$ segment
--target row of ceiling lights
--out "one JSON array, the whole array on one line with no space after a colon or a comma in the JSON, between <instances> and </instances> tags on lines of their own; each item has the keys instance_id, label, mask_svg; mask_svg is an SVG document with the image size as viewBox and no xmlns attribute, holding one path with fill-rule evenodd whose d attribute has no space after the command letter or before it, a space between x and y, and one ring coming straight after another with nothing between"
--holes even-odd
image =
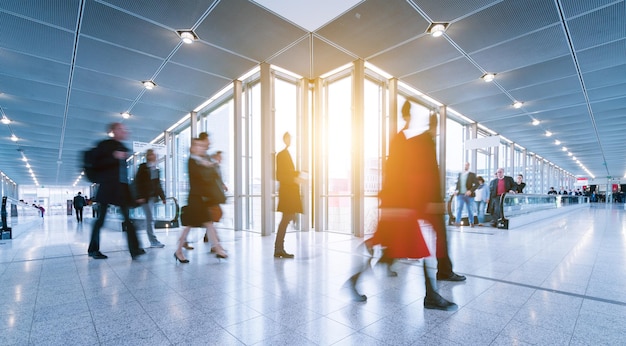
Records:
<instances>
[{"instance_id":1,"label":"row of ceiling lights","mask_svg":"<svg viewBox=\"0 0 626 346\"><path fill-rule=\"evenodd\" d=\"M10 125L12 121L8 118L4 112L1 106L0 111L1 117L0 122L8 127L11 134L10 140L14 142L18 142L20 138L16 136L12 129ZM32 178L35 185L39 185L36 176L33 171L22 149L18 147L22 157L22 161L25 162L28 171ZM11 182L12 180L8 176L7 177ZM4 173L1 175L5 176Z\"/></svg>"},{"instance_id":2,"label":"row of ceiling lights","mask_svg":"<svg viewBox=\"0 0 626 346\"><path fill-rule=\"evenodd\" d=\"M192 43L199 38L197 36L192 30L188 30L184 31L177 31L177 33L181 39L183 43L188 44ZM145 80L141 82L145 89L150 90L154 89L158 85L152 80ZM131 113L127 111L120 114L125 119L131 118Z\"/></svg>"},{"instance_id":3,"label":"row of ceiling lights","mask_svg":"<svg viewBox=\"0 0 626 346\"><path fill-rule=\"evenodd\" d=\"M192 30L187 30L183 31L177 31L177 33L181 39L183 43L188 44L192 43L199 38L197 36ZM150 90L154 89L157 85L154 81L150 80L145 80L140 83L146 88L144 89ZM76 186L81 180L84 175L84 171L81 171L74 183L73 186ZM126 112L120 113L123 119L128 119L133 115L128 111L124 111ZM114 135L111 133L107 134L111 137ZM4 116L3 121L4 123Z\"/></svg>"},{"instance_id":4,"label":"row of ceiling lights","mask_svg":"<svg viewBox=\"0 0 626 346\"><path fill-rule=\"evenodd\" d=\"M426 31L434 37L439 37L443 35L448 27L449 23L432 23ZM566 152L587 174L593 178L595 178L595 176L564 146L563 145L562 151ZM485 72L481 77L482 80L486 82L491 82L496 78L496 73ZM518 109L523 106L523 102L515 100L512 105L514 108ZM539 119L533 118L532 125L537 126L541 123ZM552 136L552 131L546 131L545 134L548 137ZM561 145L561 141L555 139L555 145Z\"/></svg>"}]
</instances>

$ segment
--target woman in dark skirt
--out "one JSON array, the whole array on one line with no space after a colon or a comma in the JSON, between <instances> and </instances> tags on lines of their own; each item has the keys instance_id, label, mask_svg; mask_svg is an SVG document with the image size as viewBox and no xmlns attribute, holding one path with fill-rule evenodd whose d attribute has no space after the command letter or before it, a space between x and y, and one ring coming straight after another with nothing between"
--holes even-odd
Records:
<instances>
[{"instance_id":1,"label":"woman in dark skirt","mask_svg":"<svg viewBox=\"0 0 626 346\"><path fill-rule=\"evenodd\" d=\"M209 146L209 140L192 139L190 151L191 153L188 164L188 169L190 184L188 203L181 217L185 226L180 235L178 242L178 248L174 255L175 259L182 263L190 262L184 256L182 249L186 241L190 228L196 226L202 226L206 228L206 232L212 245L211 251L215 253L217 258L227 258L228 256L220 244L213 222L215 215L211 215L211 209L215 210L215 206L219 207L220 201L216 198L211 188L216 182L218 172L214 168L215 163L210 162L205 154Z\"/></svg>"}]
</instances>

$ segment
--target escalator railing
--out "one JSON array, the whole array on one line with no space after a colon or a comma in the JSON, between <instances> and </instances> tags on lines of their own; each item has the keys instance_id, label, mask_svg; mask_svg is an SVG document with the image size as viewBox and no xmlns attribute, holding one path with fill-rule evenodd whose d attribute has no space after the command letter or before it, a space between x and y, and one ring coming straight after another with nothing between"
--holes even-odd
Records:
<instances>
[{"instance_id":1,"label":"escalator railing","mask_svg":"<svg viewBox=\"0 0 626 346\"><path fill-rule=\"evenodd\" d=\"M154 228L160 229L169 228L176 228L180 226L179 221L180 211L180 207L176 198L172 197L167 197L164 205L160 200L154 203L153 204L152 212L154 224ZM109 205L105 225L108 228L120 230L124 230L123 221L123 217L118 206ZM145 213L143 207L140 206L135 208L130 208L130 217L137 230L146 229L145 218Z\"/></svg>"},{"instance_id":2,"label":"escalator railing","mask_svg":"<svg viewBox=\"0 0 626 346\"><path fill-rule=\"evenodd\" d=\"M519 226L543 219L580 208L588 207L591 199L587 196L556 195L534 194L504 194L501 196L500 211L501 219L497 221L498 228L507 229L511 227ZM447 204L448 210L449 224L456 222L454 215L456 211L456 199L453 194L449 199ZM468 226L467 215L463 209L462 220L457 222ZM471 206L474 208L474 215L476 215L475 206ZM486 221L490 215L486 213Z\"/></svg>"}]
</instances>

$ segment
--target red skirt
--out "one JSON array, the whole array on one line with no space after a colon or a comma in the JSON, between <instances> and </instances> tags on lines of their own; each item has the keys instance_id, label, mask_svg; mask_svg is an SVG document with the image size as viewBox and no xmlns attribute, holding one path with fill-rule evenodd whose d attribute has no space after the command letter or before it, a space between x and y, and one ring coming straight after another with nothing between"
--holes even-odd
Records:
<instances>
[{"instance_id":1,"label":"red skirt","mask_svg":"<svg viewBox=\"0 0 626 346\"><path fill-rule=\"evenodd\" d=\"M400 208L382 208L380 218L378 222L377 228L372 238L368 239L367 243L371 246L374 245L380 245L386 247L385 256L392 258L409 258L416 259L431 256L424 239L416 216L416 212L410 209Z\"/></svg>"}]
</instances>

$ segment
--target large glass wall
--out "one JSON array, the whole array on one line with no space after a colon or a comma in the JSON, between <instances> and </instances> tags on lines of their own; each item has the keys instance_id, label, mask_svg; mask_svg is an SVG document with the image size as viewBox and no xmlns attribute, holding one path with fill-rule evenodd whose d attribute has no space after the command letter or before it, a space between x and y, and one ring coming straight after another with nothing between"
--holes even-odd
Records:
<instances>
[{"instance_id":1,"label":"large glass wall","mask_svg":"<svg viewBox=\"0 0 626 346\"><path fill-rule=\"evenodd\" d=\"M383 152L387 145L385 130L386 115L384 98L385 92L385 84L366 77L364 85L364 93L363 136L364 140L363 145L363 197L365 234L374 233L376 222L378 218L378 192L381 188L382 176L382 167L385 156Z\"/></svg>"},{"instance_id":2,"label":"large glass wall","mask_svg":"<svg viewBox=\"0 0 626 346\"><path fill-rule=\"evenodd\" d=\"M303 134L299 127L298 94L298 89L295 83L286 79L279 75L275 75L274 82L274 133L273 148L274 156L279 152L285 148L283 137L285 133L291 134L291 144L288 149L296 167L296 170L300 170L302 157L301 152L301 145ZM274 208L278 205L277 193L278 189L278 182L274 180L274 185L272 199ZM287 232L295 231L300 228L300 218L301 214L296 214L296 218L294 227L288 227ZM274 215L274 225L278 225L282 217L282 213L276 212Z\"/></svg>"},{"instance_id":3,"label":"large glass wall","mask_svg":"<svg viewBox=\"0 0 626 346\"><path fill-rule=\"evenodd\" d=\"M261 98L261 84L257 81L246 83L243 89L243 95L242 99L245 105L241 120L241 131L238 136L236 144L241 147L241 153L240 162L242 178L241 184L242 195L240 199L242 209L242 229L255 232L261 232L262 224L261 211L262 213L261 186L262 182L261 163L263 156L261 150L262 145Z\"/></svg>"},{"instance_id":4,"label":"large glass wall","mask_svg":"<svg viewBox=\"0 0 626 346\"><path fill-rule=\"evenodd\" d=\"M454 192L458 175L463 169L465 155L464 154L465 149L464 144L466 139L465 136L466 131L464 126L458 122L457 122L449 118L446 121L446 183L445 188L446 192L446 196L450 196Z\"/></svg>"},{"instance_id":5,"label":"large glass wall","mask_svg":"<svg viewBox=\"0 0 626 346\"><path fill-rule=\"evenodd\" d=\"M346 96L351 94L352 76L348 75L337 80L330 80L325 87L325 94L326 106L324 110L324 125L322 129L322 140L321 145L322 153L323 176L322 181L323 191L322 199L324 222L323 229L343 233L352 233L352 179L353 173L352 136L352 100Z\"/></svg>"},{"instance_id":6,"label":"large glass wall","mask_svg":"<svg viewBox=\"0 0 626 346\"><path fill-rule=\"evenodd\" d=\"M217 151L221 152L221 157L222 161L219 163L222 179L228 190L226 192L227 200L226 204L222 205L223 216L217 226L234 229L234 202L231 188L234 181L234 164L235 160L234 151L234 136L230 135L234 132L233 99L229 98L227 100L213 104L199 112L198 127L200 132L204 131L210 134L210 142L209 155L214 155Z\"/></svg>"}]
</instances>

